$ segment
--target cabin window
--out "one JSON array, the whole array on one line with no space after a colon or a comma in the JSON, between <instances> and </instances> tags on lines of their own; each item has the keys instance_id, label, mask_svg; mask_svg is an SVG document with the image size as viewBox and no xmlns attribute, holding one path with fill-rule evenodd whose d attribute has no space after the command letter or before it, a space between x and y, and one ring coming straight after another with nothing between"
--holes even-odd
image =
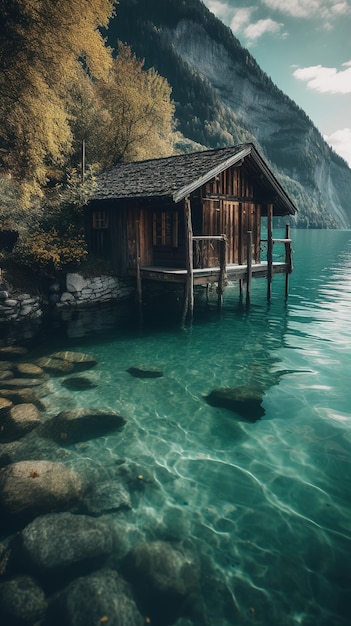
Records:
<instances>
[{"instance_id":1,"label":"cabin window","mask_svg":"<svg viewBox=\"0 0 351 626\"><path fill-rule=\"evenodd\" d=\"M161 246L173 247L174 248L178 247L178 213L175 211L155 211L153 214L153 245L158 247Z\"/></svg>"},{"instance_id":2,"label":"cabin window","mask_svg":"<svg viewBox=\"0 0 351 626\"><path fill-rule=\"evenodd\" d=\"M107 212L105 211L94 211L93 214L93 228L96 229L106 229L108 225Z\"/></svg>"}]
</instances>

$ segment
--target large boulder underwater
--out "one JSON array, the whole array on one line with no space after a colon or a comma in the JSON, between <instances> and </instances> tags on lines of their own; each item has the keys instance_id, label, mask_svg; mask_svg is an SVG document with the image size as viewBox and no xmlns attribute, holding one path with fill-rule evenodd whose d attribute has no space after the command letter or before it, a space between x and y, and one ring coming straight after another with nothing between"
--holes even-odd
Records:
<instances>
[{"instance_id":1,"label":"large boulder underwater","mask_svg":"<svg viewBox=\"0 0 351 626\"><path fill-rule=\"evenodd\" d=\"M259 384L249 384L231 388L218 388L211 391L205 398L208 404L214 407L224 408L231 411L244 420L248 422L255 422L265 415L265 411L262 405L264 394L263 386Z\"/></svg>"}]
</instances>

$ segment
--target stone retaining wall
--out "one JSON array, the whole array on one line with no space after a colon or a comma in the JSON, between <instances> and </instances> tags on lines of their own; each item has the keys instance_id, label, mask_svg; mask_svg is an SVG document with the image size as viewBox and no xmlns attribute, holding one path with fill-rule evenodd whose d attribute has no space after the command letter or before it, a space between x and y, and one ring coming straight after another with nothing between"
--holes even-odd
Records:
<instances>
[{"instance_id":1,"label":"stone retaining wall","mask_svg":"<svg viewBox=\"0 0 351 626\"><path fill-rule=\"evenodd\" d=\"M35 296L25 293L12 293L6 290L0 290L0 322L13 321L22 321L28 319L40 319L43 314L41 306L41 300L39 296Z\"/></svg>"},{"instance_id":2,"label":"stone retaining wall","mask_svg":"<svg viewBox=\"0 0 351 626\"><path fill-rule=\"evenodd\" d=\"M102 305L107 305L111 302L124 302L130 299L135 290L135 283L131 282L121 281L115 276L100 276L92 278L85 278L77 273L68 273L65 278L63 287L58 281L49 286L48 293L39 295L32 295L15 290L7 283L0 281L0 345L5 345L9 342L35 337L41 328L43 320L55 320L55 325L60 318L66 325L78 308L83 316L86 309L86 317L89 311ZM74 328L69 334L80 337L81 329ZM75 316L75 324L79 323Z\"/></svg>"},{"instance_id":3,"label":"stone retaining wall","mask_svg":"<svg viewBox=\"0 0 351 626\"><path fill-rule=\"evenodd\" d=\"M77 307L97 304L126 299L130 297L135 289L133 285L122 282L115 276L100 276L92 278L85 278L81 275L77 273L67 273L66 280L65 290L61 293L60 286L56 283L50 287L50 303L55 305L59 309L64 308Z\"/></svg>"}]
</instances>

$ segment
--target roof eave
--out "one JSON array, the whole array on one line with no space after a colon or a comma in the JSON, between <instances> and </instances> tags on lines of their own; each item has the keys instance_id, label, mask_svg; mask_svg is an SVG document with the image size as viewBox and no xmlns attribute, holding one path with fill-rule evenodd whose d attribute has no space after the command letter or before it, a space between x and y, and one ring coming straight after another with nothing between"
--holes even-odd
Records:
<instances>
[{"instance_id":1,"label":"roof eave","mask_svg":"<svg viewBox=\"0 0 351 626\"><path fill-rule=\"evenodd\" d=\"M202 176L193 181L189 184L179 189L173 193L173 201L177 203L182 200L189 195L194 191L203 185L226 169L238 162L242 159L250 154L253 146L247 146L231 157L222 162Z\"/></svg>"},{"instance_id":2,"label":"roof eave","mask_svg":"<svg viewBox=\"0 0 351 626\"><path fill-rule=\"evenodd\" d=\"M276 192L282 203L287 209L286 214L295 215L297 211L297 209L284 190L274 175L260 156L253 146L251 153L251 157L260 168Z\"/></svg>"}]
</instances>

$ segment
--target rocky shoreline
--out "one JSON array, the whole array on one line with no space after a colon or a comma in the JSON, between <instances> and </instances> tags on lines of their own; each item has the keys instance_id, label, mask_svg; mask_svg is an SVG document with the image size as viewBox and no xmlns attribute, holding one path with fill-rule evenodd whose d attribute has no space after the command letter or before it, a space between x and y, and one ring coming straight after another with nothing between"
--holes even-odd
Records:
<instances>
[{"instance_id":1,"label":"rocky shoreline","mask_svg":"<svg viewBox=\"0 0 351 626\"><path fill-rule=\"evenodd\" d=\"M3 341L0 345L4 345L14 339L22 341L30 340L38 334L45 321L61 319L65 321L78 310L82 311L114 303L122 303L130 300L135 292L135 288L132 282L122 281L115 276L105 275L87 278L77 273L67 273L64 278L63 282L52 282L42 293L28 293L20 289L16 288L3 278L0 277L0 327L2 331Z\"/></svg>"}]
</instances>

